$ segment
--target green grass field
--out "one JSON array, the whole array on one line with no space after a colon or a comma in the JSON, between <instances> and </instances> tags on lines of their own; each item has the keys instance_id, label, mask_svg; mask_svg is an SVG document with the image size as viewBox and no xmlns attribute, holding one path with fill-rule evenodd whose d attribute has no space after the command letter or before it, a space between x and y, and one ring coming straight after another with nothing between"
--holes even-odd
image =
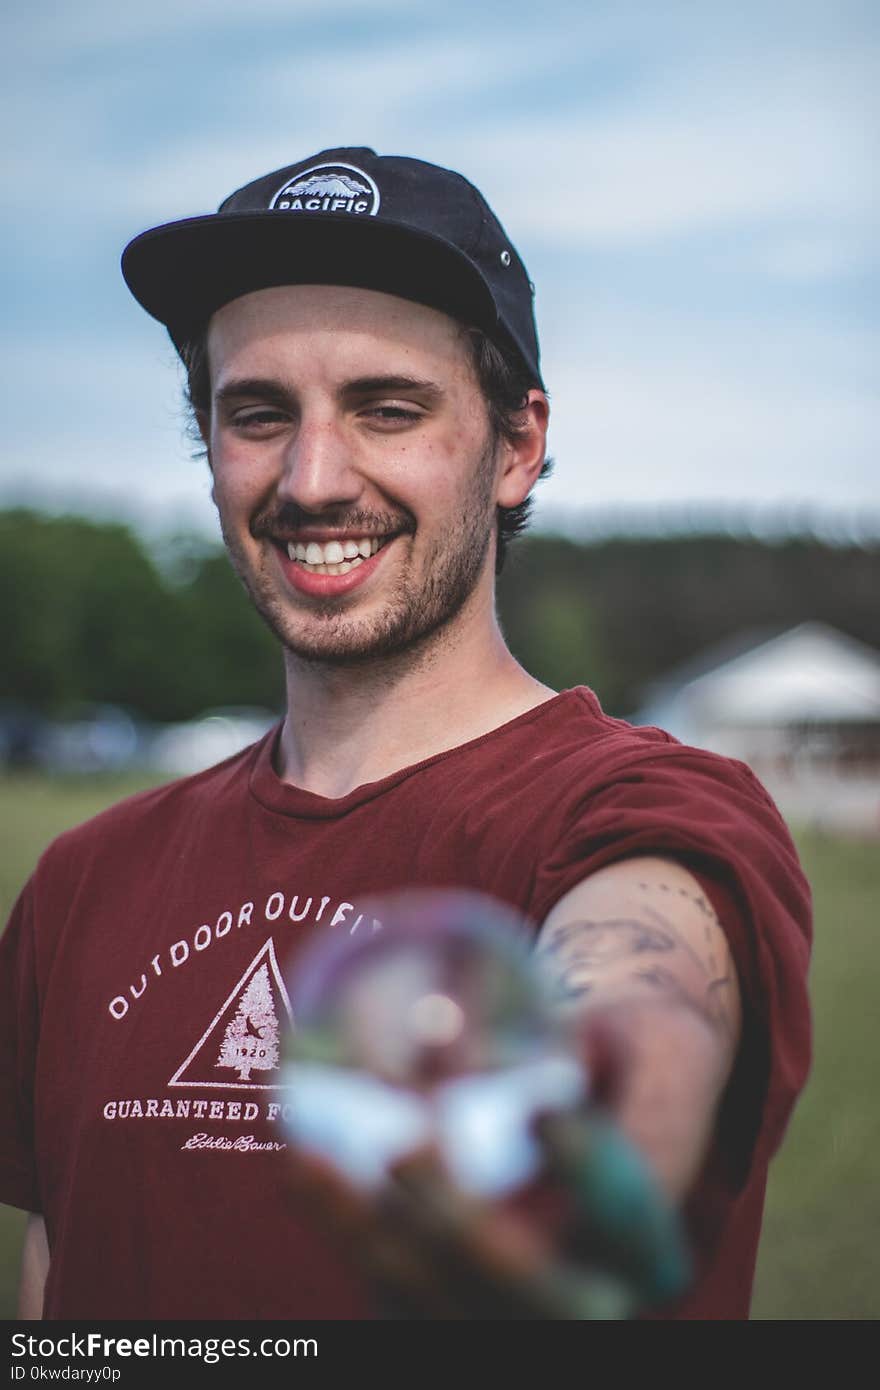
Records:
<instances>
[{"instance_id":1,"label":"green grass field","mask_svg":"<svg viewBox=\"0 0 880 1390\"><path fill-rule=\"evenodd\" d=\"M875 995L880 974L880 845L801 835L799 845L816 901L816 943L812 975L816 1054L813 1074L772 1171L753 1311L758 1319L866 1319L880 1317L880 1258L876 1249L880 1220L880 1183L877 1179L877 1155L880 1150L880 1097L875 1078ZM0 909L4 917L41 850L55 834L137 788L132 780L53 781L25 776L0 779L0 823L4 828L0 853ZM22 1214L0 1206L0 1318L12 1317Z\"/></svg>"}]
</instances>

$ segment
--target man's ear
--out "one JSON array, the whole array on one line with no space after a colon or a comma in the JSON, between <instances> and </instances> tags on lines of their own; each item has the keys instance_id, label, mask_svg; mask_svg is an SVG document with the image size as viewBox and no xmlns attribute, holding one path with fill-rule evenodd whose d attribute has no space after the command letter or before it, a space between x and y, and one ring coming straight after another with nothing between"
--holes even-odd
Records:
<instances>
[{"instance_id":1,"label":"man's ear","mask_svg":"<svg viewBox=\"0 0 880 1390\"><path fill-rule=\"evenodd\" d=\"M502 460L496 502L498 506L509 508L516 507L528 496L537 480L546 457L546 439L549 420L549 402L545 392L533 387L529 392L526 402L518 416L521 427L513 438L503 440L501 446Z\"/></svg>"}]
</instances>

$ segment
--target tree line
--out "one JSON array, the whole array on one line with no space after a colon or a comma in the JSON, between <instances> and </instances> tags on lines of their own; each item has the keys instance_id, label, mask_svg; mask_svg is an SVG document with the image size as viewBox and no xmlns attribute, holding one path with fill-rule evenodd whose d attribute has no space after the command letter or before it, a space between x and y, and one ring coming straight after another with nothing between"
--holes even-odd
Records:
<instances>
[{"instance_id":1,"label":"tree line","mask_svg":"<svg viewBox=\"0 0 880 1390\"><path fill-rule=\"evenodd\" d=\"M191 537L173 537L151 548L127 526L16 509L0 512L0 582L5 600L0 609L0 699L47 715L65 716L88 704L115 702L150 720L184 719L218 705L259 705L279 709L284 693L276 640L256 617L220 546ZM533 533L514 543L499 582L499 618L512 650L530 671L556 689L585 682L595 688L609 712L625 715L636 709L650 683L702 651L739 633L765 637L807 619L824 621L880 650L880 546L831 545L807 536L777 542L712 534L657 537L610 537L580 541Z\"/></svg>"}]
</instances>

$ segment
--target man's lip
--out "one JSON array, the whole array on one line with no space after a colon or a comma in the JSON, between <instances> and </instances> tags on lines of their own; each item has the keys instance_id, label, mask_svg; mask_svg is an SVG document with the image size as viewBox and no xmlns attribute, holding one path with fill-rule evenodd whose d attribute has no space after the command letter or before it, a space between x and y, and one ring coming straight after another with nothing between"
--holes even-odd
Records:
<instances>
[{"instance_id":1,"label":"man's lip","mask_svg":"<svg viewBox=\"0 0 880 1390\"><path fill-rule=\"evenodd\" d=\"M272 532L270 537L274 543L280 547L284 547L288 544L307 544L311 542L323 544L335 541L343 543L348 540L376 539L386 542L401 534L401 530L380 532L368 529L303 527L291 532Z\"/></svg>"},{"instance_id":2,"label":"man's lip","mask_svg":"<svg viewBox=\"0 0 880 1390\"><path fill-rule=\"evenodd\" d=\"M292 588L308 596L330 598L345 595L363 584L382 561L394 538L389 536L386 543L371 556L341 575L314 573L298 562L289 558L286 543L275 544L285 578Z\"/></svg>"}]
</instances>

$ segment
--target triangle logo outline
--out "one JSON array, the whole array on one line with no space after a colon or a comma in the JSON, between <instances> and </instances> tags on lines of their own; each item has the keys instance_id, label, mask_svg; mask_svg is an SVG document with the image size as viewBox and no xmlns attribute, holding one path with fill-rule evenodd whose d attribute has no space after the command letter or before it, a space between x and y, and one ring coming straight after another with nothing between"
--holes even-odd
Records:
<instances>
[{"instance_id":1,"label":"triangle logo outline","mask_svg":"<svg viewBox=\"0 0 880 1390\"><path fill-rule=\"evenodd\" d=\"M218 1066L220 1055L227 1051L230 1035L236 1016L234 1009L237 1003L239 1016L245 1011L249 995L263 986L263 991L273 983L286 1013L288 1025L293 1026L293 1014L288 994L276 958L273 939L270 937L259 950L229 994L195 1045L167 1083L169 1087L189 1087L201 1089L246 1090L285 1090L283 1083L262 1083L250 1080L226 1080L184 1079L187 1071L215 1033L219 1032L228 1014L227 1026L218 1043ZM249 1070L244 1063L239 1070L240 1075ZM265 1062L256 1064L259 1069L266 1069ZM276 1035L277 1031L277 1015L273 1012ZM223 1062L227 1067L232 1062Z\"/></svg>"}]
</instances>

